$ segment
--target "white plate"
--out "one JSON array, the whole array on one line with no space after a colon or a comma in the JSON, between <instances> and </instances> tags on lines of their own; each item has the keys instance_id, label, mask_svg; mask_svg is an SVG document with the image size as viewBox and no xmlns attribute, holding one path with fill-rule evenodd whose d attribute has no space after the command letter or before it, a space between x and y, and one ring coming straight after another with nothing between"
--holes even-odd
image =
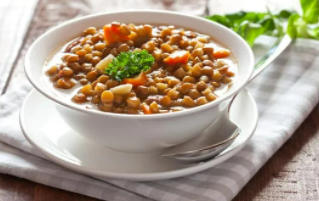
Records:
<instances>
[{"instance_id":1,"label":"white plate","mask_svg":"<svg viewBox=\"0 0 319 201\"><path fill-rule=\"evenodd\" d=\"M67 168L99 178L109 178L144 181L167 179L179 177L199 172L214 166L229 158L239 151L247 142L253 134L257 124L258 116L257 108L254 99L245 89L236 97L231 107L230 114L231 120L238 124L242 131L235 141L226 149L221 153L212 159L202 163L188 164L159 156L158 153L140 154L127 153L114 150L108 148L94 143L82 137L70 129L61 119L50 101L34 89L26 98L22 107L20 115L20 124L25 136L30 143L36 147L50 160Z\"/></svg>"}]
</instances>

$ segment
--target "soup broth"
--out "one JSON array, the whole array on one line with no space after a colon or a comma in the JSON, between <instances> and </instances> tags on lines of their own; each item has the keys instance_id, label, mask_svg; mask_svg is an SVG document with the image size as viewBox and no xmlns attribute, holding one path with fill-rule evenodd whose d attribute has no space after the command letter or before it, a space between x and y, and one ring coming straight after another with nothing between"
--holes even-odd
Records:
<instances>
[{"instance_id":1,"label":"soup broth","mask_svg":"<svg viewBox=\"0 0 319 201\"><path fill-rule=\"evenodd\" d=\"M235 59L230 50L218 43L209 36L193 31L173 26L138 25L113 22L100 29L89 27L78 37L68 42L48 59L44 66L45 81L58 96L62 96L73 103L82 107L108 112L132 114L151 114L175 112L203 105L214 101L224 94L236 81L237 69Z\"/></svg>"}]
</instances>

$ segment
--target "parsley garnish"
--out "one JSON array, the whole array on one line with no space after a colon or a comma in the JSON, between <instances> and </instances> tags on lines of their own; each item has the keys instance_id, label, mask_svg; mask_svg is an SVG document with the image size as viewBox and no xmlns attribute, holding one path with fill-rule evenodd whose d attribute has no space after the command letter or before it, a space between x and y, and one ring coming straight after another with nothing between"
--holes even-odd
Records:
<instances>
[{"instance_id":1,"label":"parsley garnish","mask_svg":"<svg viewBox=\"0 0 319 201\"><path fill-rule=\"evenodd\" d=\"M108 75L114 79L114 80L121 81L125 78L127 78L132 77L137 75L142 71L146 71L150 69L154 62L154 57L145 50L140 51L128 52L123 52L119 54L116 58L114 58L105 71Z\"/></svg>"}]
</instances>

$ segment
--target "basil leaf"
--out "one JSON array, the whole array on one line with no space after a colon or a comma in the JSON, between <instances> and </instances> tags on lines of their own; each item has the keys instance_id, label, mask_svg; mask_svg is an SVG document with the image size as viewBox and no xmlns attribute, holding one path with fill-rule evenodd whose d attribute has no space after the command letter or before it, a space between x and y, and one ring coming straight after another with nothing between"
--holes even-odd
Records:
<instances>
[{"instance_id":1,"label":"basil leaf","mask_svg":"<svg viewBox=\"0 0 319 201\"><path fill-rule=\"evenodd\" d=\"M294 14L291 16L290 17L288 21L287 30L287 34L292 38L296 38L297 36L297 29L295 25L295 24L300 17L298 14Z\"/></svg>"},{"instance_id":2,"label":"basil leaf","mask_svg":"<svg viewBox=\"0 0 319 201\"><path fill-rule=\"evenodd\" d=\"M218 15L212 15L214 16L210 16L206 17L206 19L216 22L230 28L231 26L232 28L232 24L226 16Z\"/></svg>"},{"instance_id":3,"label":"basil leaf","mask_svg":"<svg viewBox=\"0 0 319 201\"><path fill-rule=\"evenodd\" d=\"M269 10L268 13L256 12L246 12L242 11L235 13L223 15L218 15L208 16L207 19L220 23L232 29L236 32L248 42L248 44L252 46L255 40L261 35L269 35L278 37L282 36L286 33L292 38L310 38L319 40L319 0L299 0L303 11L302 17L293 11L283 10L276 14L272 14Z\"/></svg>"},{"instance_id":4,"label":"basil leaf","mask_svg":"<svg viewBox=\"0 0 319 201\"><path fill-rule=\"evenodd\" d=\"M301 5L303 12L303 18L306 22L311 23L317 23L319 18L319 5L318 0L300 0Z\"/></svg>"},{"instance_id":5,"label":"basil leaf","mask_svg":"<svg viewBox=\"0 0 319 201\"><path fill-rule=\"evenodd\" d=\"M317 25L308 25L308 27L307 32L310 37L314 39L319 40L319 24L315 24Z\"/></svg>"},{"instance_id":6,"label":"basil leaf","mask_svg":"<svg viewBox=\"0 0 319 201\"><path fill-rule=\"evenodd\" d=\"M255 40L259 36L263 34L272 35L278 36L278 34L282 34L282 31L277 31L282 29L282 21L278 20L276 16L273 16L269 13L248 12L240 11L240 12L224 15L216 15L205 17L208 19L219 23L232 29L245 39L249 45L253 45ZM287 10L281 14L284 18L285 17L290 14Z\"/></svg>"},{"instance_id":7,"label":"basil leaf","mask_svg":"<svg viewBox=\"0 0 319 201\"><path fill-rule=\"evenodd\" d=\"M241 23L238 28L237 33L244 38L249 45L253 45L254 42L256 38L262 34L263 34L264 30L264 29L261 25L254 23L252 23L248 21L245 21Z\"/></svg>"},{"instance_id":8,"label":"basil leaf","mask_svg":"<svg viewBox=\"0 0 319 201\"><path fill-rule=\"evenodd\" d=\"M292 14L295 14L293 12L286 10L281 10L277 15L277 17L284 19L288 19Z\"/></svg>"}]
</instances>

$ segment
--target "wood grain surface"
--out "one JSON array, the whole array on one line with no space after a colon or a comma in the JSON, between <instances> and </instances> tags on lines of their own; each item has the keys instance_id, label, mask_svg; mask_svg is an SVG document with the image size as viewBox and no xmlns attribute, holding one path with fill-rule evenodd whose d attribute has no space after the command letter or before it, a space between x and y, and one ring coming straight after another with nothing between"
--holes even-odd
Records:
<instances>
[{"instance_id":1,"label":"wood grain surface","mask_svg":"<svg viewBox=\"0 0 319 201\"><path fill-rule=\"evenodd\" d=\"M319 152L319 110L318 105L300 127L281 149L269 160L243 189L234 200L237 201L246 201L250 200L261 201L286 201L319 200L319 188L318 184L319 170L318 171L319 164L318 160ZM63 21L93 12L97 12L101 11L101 6L95 6L107 2L103 0L94 1L95 4L89 4L89 1L83 0L40 0L36 10L25 40L21 50L13 67L13 72L7 90L11 90L16 84L26 81L23 72L22 60L29 45L41 34L49 28ZM0 201L74 201L90 201L97 200L85 196L49 187L29 181L11 176L0 174ZM153 0L142 0L137 4L133 4L131 0L125 1L130 3L123 4L125 0L114 1L107 1L108 5L104 10L113 10L121 8L123 9L122 5L126 5L128 8L134 6L142 6L162 9L177 10L183 9L190 13L201 15L213 12L220 12L224 9L219 6L225 1L219 0L199 0L195 1L189 0L178 1L166 0L159 1ZM244 8L248 7L252 1L250 0L243 0L239 5ZM260 0L259 5L268 0ZM237 1L231 0L227 2L232 2L236 4ZM225 9L229 9L229 7L223 4ZM288 3L289 0L279 1ZM256 7L249 7L253 9Z\"/></svg>"}]
</instances>

